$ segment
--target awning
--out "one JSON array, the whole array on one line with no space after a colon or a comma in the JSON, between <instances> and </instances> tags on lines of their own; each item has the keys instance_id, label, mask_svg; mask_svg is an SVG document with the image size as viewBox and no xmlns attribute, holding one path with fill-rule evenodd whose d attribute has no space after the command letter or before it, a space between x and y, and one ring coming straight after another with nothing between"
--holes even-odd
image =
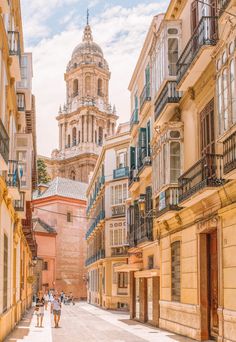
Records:
<instances>
[{"instance_id":1,"label":"awning","mask_svg":"<svg viewBox=\"0 0 236 342\"><path fill-rule=\"evenodd\" d=\"M125 272L138 271L142 269L143 267L143 263L136 263L132 264L125 264L114 267L114 271L117 272Z\"/></svg>"},{"instance_id":2,"label":"awning","mask_svg":"<svg viewBox=\"0 0 236 342\"><path fill-rule=\"evenodd\" d=\"M151 269L149 270L144 270L135 272L134 277L137 278L149 278L153 277L160 276L160 269Z\"/></svg>"}]
</instances>

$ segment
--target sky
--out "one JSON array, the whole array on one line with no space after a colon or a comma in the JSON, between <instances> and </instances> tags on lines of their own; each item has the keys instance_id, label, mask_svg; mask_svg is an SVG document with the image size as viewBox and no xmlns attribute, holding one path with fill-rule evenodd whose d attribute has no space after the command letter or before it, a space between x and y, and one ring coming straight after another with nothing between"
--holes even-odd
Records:
<instances>
[{"instance_id":1,"label":"sky","mask_svg":"<svg viewBox=\"0 0 236 342\"><path fill-rule=\"evenodd\" d=\"M169 0L113 0L109 1L95 0L21 0L25 51L33 53L33 92L36 97L37 143L38 153L49 157L53 149L58 148L58 130L56 118L60 104L63 105L65 101L65 90L64 73L74 47L81 42L83 29L86 24L86 12L88 7L90 12L90 24L92 28L94 41L100 45L103 50L105 58L108 62L111 73L110 88L110 103L116 105L119 122L128 121L130 116L130 106L128 85L153 16L166 10Z\"/></svg>"}]
</instances>

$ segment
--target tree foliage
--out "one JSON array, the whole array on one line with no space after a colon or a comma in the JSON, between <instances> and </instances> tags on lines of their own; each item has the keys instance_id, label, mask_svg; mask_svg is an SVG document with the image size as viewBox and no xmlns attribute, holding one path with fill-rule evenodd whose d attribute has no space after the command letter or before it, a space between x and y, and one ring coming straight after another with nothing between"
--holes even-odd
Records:
<instances>
[{"instance_id":1,"label":"tree foliage","mask_svg":"<svg viewBox=\"0 0 236 342\"><path fill-rule=\"evenodd\" d=\"M40 159L38 159L37 162L38 178L38 183L41 184L45 184L49 182L51 180L47 172L47 170L44 160Z\"/></svg>"}]
</instances>

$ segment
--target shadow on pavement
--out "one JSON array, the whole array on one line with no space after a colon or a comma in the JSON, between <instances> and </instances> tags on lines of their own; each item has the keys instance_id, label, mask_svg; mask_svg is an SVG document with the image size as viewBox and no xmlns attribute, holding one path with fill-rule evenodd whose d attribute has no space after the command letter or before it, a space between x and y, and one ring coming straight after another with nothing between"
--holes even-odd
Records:
<instances>
[{"instance_id":1,"label":"shadow on pavement","mask_svg":"<svg viewBox=\"0 0 236 342\"><path fill-rule=\"evenodd\" d=\"M21 321L17 324L15 328L8 336L5 340L5 342L15 342L18 340L24 339L24 337L28 336L30 330L26 327L29 327L31 323L33 312L33 310L30 310L24 315Z\"/></svg>"}]
</instances>

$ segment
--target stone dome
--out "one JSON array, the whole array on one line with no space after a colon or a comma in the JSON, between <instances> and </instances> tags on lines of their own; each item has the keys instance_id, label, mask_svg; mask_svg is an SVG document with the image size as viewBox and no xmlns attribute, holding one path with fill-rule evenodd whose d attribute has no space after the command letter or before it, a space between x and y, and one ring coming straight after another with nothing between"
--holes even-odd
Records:
<instances>
[{"instance_id":1,"label":"stone dome","mask_svg":"<svg viewBox=\"0 0 236 342\"><path fill-rule=\"evenodd\" d=\"M103 53L102 50L99 45L94 42L93 41L92 33L91 28L89 25L86 25L85 30L84 28L83 42L77 45L73 51L72 55L72 59L75 56L82 55L86 55L90 54L93 55L97 55L101 57L103 57Z\"/></svg>"}]
</instances>

